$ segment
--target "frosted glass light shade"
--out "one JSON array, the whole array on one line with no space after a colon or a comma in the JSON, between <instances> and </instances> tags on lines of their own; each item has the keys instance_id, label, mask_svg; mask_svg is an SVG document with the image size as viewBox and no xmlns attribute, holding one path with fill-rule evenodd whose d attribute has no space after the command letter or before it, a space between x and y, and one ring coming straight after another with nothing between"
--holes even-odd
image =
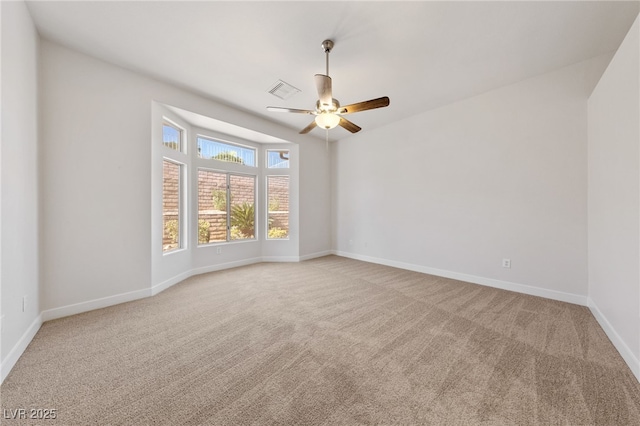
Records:
<instances>
[{"instance_id":1,"label":"frosted glass light shade","mask_svg":"<svg viewBox=\"0 0 640 426\"><path fill-rule=\"evenodd\" d=\"M315 117L315 121L318 126L325 129L330 129L334 128L339 124L340 120L340 116L327 112L319 114Z\"/></svg>"}]
</instances>

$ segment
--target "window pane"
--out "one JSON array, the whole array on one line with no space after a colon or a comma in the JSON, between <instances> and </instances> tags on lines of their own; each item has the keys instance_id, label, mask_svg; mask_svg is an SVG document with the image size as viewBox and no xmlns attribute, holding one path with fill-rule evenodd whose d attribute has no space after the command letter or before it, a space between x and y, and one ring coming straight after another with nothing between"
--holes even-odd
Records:
<instances>
[{"instance_id":1,"label":"window pane","mask_svg":"<svg viewBox=\"0 0 640 426\"><path fill-rule=\"evenodd\" d=\"M197 137L198 151L198 157L206 159L213 159L221 161L231 162L256 167L256 153L255 149L225 143L202 137Z\"/></svg>"},{"instance_id":2,"label":"window pane","mask_svg":"<svg viewBox=\"0 0 640 426\"><path fill-rule=\"evenodd\" d=\"M201 245L216 242L222 242L227 241L227 205L226 174L199 169L198 172L198 244Z\"/></svg>"},{"instance_id":3,"label":"window pane","mask_svg":"<svg viewBox=\"0 0 640 426\"><path fill-rule=\"evenodd\" d=\"M171 251L181 247L181 238L180 231L181 227L180 218L180 187L181 165L165 160L163 162L163 252Z\"/></svg>"},{"instance_id":4,"label":"window pane","mask_svg":"<svg viewBox=\"0 0 640 426\"><path fill-rule=\"evenodd\" d=\"M268 233L267 238L272 239L286 239L289 235L289 176L267 176L268 221Z\"/></svg>"},{"instance_id":5,"label":"window pane","mask_svg":"<svg viewBox=\"0 0 640 426\"><path fill-rule=\"evenodd\" d=\"M166 123L163 123L163 144L168 147L177 151L181 151L181 147L182 133L181 129Z\"/></svg>"},{"instance_id":6,"label":"window pane","mask_svg":"<svg viewBox=\"0 0 640 426\"><path fill-rule=\"evenodd\" d=\"M249 176L230 175L230 185L231 217L230 240L254 239L255 234L255 177Z\"/></svg>"},{"instance_id":7,"label":"window pane","mask_svg":"<svg viewBox=\"0 0 640 426\"><path fill-rule=\"evenodd\" d=\"M267 168L289 168L289 150L267 150Z\"/></svg>"}]
</instances>

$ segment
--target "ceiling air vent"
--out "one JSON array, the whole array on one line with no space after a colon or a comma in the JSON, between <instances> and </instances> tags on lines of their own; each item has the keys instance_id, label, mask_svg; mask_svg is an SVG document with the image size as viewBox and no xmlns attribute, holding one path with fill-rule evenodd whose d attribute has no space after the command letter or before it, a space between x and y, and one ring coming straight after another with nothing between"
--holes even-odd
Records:
<instances>
[{"instance_id":1,"label":"ceiling air vent","mask_svg":"<svg viewBox=\"0 0 640 426\"><path fill-rule=\"evenodd\" d=\"M268 92L277 97L284 100L288 99L300 92L300 90L289 84L281 80L276 81L268 91Z\"/></svg>"}]
</instances>

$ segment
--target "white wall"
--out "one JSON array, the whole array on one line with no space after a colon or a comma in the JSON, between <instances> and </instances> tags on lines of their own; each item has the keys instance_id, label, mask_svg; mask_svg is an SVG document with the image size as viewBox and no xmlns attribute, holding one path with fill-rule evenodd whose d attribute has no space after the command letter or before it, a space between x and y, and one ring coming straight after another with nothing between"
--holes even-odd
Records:
<instances>
[{"instance_id":1,"label":"white wall","mask_svg":"<svg viewBox=\"0 0 640 426\"><path fill-rule=\"evenodd\" d=\"M24 2L2 2L1 37L1 128L1 198L0 221L2 225L1 244L1 298L2 332L0 337L1 379L5 377L40 326L39 314L38 199L38 50L39 39ZM22 300L25 295L27 299L26 311L22 312Z\"/></svg>"},{"instance_id":2,"label":"white wall","mask_svg":"<svg viewBox=\"0 0 640 426\"><path fill-rule=\"evenodd\" d=\"M586 305L587 287L587 202L586 99L610 59L608 55L527 80L434 110L419 114L381 128L344 139L335 144L333 152L334 242L338 254ZM511 258L512 269L501 268L502 258Z\"/></svg>"},{"instance_id":3,"label":"white wall","mask_svg":"<svg viewBox=\"0 0 640 426\"><path fill-rule=\"evenodd\" d=\"M328 172L330 168L330 151L325 144L314 141L308 141L300 144L300 218L300 255L302 259L328 254L331 247L331 197L330 176Z\"/></svg>"},{"instance_id":4,"label":"white wall","mask_svg":"<svg viewBox=\"0 0 640 426\"><path fill-rule=\"evenodd\" d=\"M589 189L588 196L588 225L589 295L591 308L607 333L640 381L640 160L640 60L639 23L637 19L589 99L588 104L589 125L588 130Z\"/></svg>"},{"instance_id":5,"label":"white wall","mask_svg":"<svg viewBox=\"0 0 640 426\"><path fill-rule=\"evenodd\" d=\"M149 295L151 286L159 284L167 285L180 279L186 265L191 265L201 271L206 268L200 255L193 261L178 262L183 266L168 274L175 278L172 282L165 271L152 280L152 240L150 219L152 215L152 165L152 101L173 106L300 144L300 156L314 145L313 138L302 136L293 130L216 103L185 91L73 51L48 41L43 41L41 49L42 94L41 98L42 148L43 257L42 261L43 307L46 319ZM236 263L266 253L259 247L248 254L237 244L218 257L210 256L210 265ZM300 227L301 236L318 228L328 228L328 224L307 222ZM315 200L305 200L306 208L321 210L328 207ZM328 189L328 162L326 169L317 168L319 178ZM330 250L328 242L323 250Z\"/></svg>"}]
</instances>

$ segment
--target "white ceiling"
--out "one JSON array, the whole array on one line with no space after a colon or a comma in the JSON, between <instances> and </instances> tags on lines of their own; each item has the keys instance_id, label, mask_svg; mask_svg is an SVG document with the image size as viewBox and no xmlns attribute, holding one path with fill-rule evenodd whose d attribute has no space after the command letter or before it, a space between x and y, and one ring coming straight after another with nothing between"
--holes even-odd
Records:
<instances>
[{"instance_id":1,"label":"white ceiling","mask_svg":"<svg viewBox=\"0 0 640 426\"><path fill-rule=\"evenodd\" d=\"M437 107L615 50L619 45L638 13L640 3L603 1L567 2L542 1L534 2L318 2L314 1L292 2L179 2L157 1L127 2L83 2L30 1L28 5L38 30L43 37L96 57L192 90L221 102L298 129L305 127L311 121L309 116L266 112L267 105L312 109L317 98L312 75L325 72L325 57L320 45L325 38L332 38L336 44L329 61L334 96L344 105L382 96L390 96L390 107L350 115L349 119L367 130ZM285 102L266 92L280 78L303 91ZM341 138L349 134L339 127L332 138Z\"/></svg>"}]
</instances>

